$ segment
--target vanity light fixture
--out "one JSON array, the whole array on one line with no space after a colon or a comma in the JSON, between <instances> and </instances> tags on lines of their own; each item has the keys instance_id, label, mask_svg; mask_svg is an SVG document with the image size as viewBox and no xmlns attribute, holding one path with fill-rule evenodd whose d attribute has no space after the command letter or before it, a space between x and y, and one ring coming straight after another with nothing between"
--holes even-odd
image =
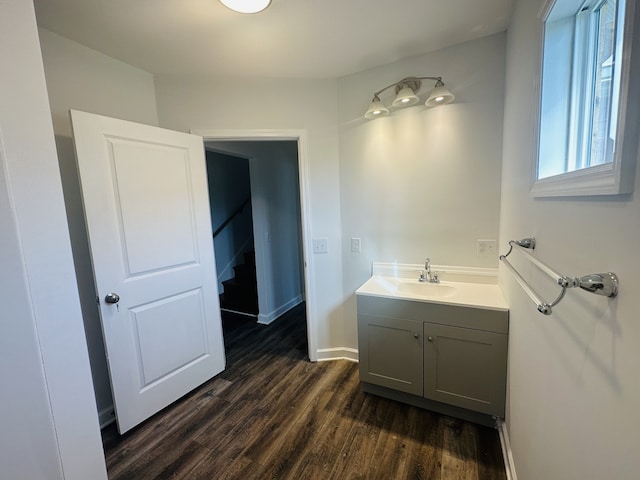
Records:
<instances>
[{"instance_id":1,"label":"vanity light fixture","mask_svg":"<svg viewBox=\"0 0 640 480\"><path fill-rule=\"evenodd\" d=\"M404 107L416 104L419 100L417 94L421 85L421 80L430 80L435 81L434 87L429 94L425 103L426 107L433 107L450 103L456 98L446 87L442 81L442 77L406 77L406 78L387 86L373 94L373 99L368 109L365 114L365 118L369 120L388 115L389 111L380 99L379 95L390 88L395 87L396 97L392 103L392 107Z\"/></svg>"},{"instance_id":2,"label":"vanity light fixture","mask_svg":"<svg viewBox=\"0 0 640 480\"><path fill-rule=\"evenodd\" d=\"M260 12L264 10L271 4L271 0L220 0L220 2L228 8L236 12L249 14L256 13Z\"/></svg>"}]
</instances>

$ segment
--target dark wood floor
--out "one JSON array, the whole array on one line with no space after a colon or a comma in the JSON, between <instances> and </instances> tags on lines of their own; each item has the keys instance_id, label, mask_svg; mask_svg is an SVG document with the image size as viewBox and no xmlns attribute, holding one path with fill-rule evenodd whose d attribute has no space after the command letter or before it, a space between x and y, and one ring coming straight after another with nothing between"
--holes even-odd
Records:
<instances>
[{"instance_id":1,"label":"dark wood floor","mask_svg":"<svg viewBox=\"0 0 640 480\"><path fill-rule=\"evenodd\" d=\"M261 479L341 479L506 480L497 431L364 393L359 389L357 364L345 361L311 363L307 361L306 327L303 304L268 326L240 320L224 322L227 370L122 437L112 427L103 432L109 479Z\"/></svg>"}]
</instances>

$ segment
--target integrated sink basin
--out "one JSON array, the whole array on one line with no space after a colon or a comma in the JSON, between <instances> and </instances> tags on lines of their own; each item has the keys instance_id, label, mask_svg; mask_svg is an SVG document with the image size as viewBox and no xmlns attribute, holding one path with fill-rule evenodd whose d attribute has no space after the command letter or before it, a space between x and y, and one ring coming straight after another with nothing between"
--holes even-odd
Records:
<instances>
[{"instance_id":1,"label":"integrated sink basin","mask_svg":"<svg viewBox=\"0 0 640 480\"><path fill-rule=\"evenodd\" d=\"M422 302L467 306L497 310L509 310L499 286L495 284L487 284L460 282L450 282L444 281L438 284L425 282L420 282L416 279L398 277L380 276L374 275L356 291L357 295L404 299Z\"/></svg>"},{"instance_id":2,"label":"integrated sink basin","mask_svg":"<svg viewBox=\"0 0 640 480\"><path fill-rule=\"evenodd\" d=\"M396 290L401 293L423 297L447 298L455 295L456 287L450 284L417 282L408 281L399 283Z\"/></svg>"}]
</instances>

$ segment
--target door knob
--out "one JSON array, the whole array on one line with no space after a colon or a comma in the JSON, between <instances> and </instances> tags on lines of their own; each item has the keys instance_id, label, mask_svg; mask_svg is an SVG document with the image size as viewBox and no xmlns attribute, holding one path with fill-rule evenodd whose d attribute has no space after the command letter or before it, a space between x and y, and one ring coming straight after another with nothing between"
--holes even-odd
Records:
<instances>
[{"instance_id":1,"label":"door knob","mask_svg":"<svg viewBox=\"0 0 640 480\"><path fill-rule=\"evenodd\" d=\"M433 338L432 336L428 336L428 340L429 342L433 342Z\"/></svg>"},{"instance_id":2,"label":"door knob","mask_svg":"<svg viewBox=\"0 0 640 480\"><path fill-rule=\"evenodd\" d=\"M415 339L416 337L416 339L419 338L419 334L418 333L414 333L413 335Z\"/></svg>"},{"instance_id":3,"label":"door knob","mask_svg":"<svg viewBox=\"0 0 640 480\"><path fill-rule=\"evenodd\" d=\"M105 302L109 304L116 304L119 302L120 298L118 294L114 293L110 293L105 296Z\"/></svg>"}]
</instances>

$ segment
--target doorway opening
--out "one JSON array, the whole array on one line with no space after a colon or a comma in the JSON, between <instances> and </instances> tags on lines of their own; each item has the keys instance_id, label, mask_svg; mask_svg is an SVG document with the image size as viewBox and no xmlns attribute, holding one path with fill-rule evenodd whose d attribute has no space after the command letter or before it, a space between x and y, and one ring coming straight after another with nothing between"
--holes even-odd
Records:
<instances>
[{"instance_id":1,"label":"doorway opening","mask_svg":"<svg viewBox=\"0 0 640 480\"><path fill-rule=\"evenodd\" d=\"M221 152L207 145L205 152L216 269L216 273L223 326L228 319L256 320L259 312L257 275L256 270L252 202L249 159Z\"/></svg>"},{"instance_id":2,"label":"doorway opening","mask_svg":"<svg viewBox=\"0 0 640 480\"><path fill-rule=\"evenodd\" d=\"M217 273L221 297L223 323L229 311L246 315L256 315L257 323L268 324L294 307L303 303L306 321L308 356L311 361L317 361L313 308L313 291L310 287L311 274L305 246L309 235L307 196L307 165L305 131L214 131L192 132L204 138L208 169L212 169L209 180L211 188L223 184L218 192L210 192L214 233L235 212L234 217L218 235L220 241L215 244ZM255 292L257 296L257 308L252 311L235 310L238 304L237 275L245 279L253 265L255 260ZM227 180L223 175L213 178L217 162L219 173L229 173ZM248 165L248 183L243 179ZM246 291L252 287L239 286ZM240 182L236 190L233 182ZM231 289L231 303L227 294ZM223 205L214 205L219 200ZM245 196L248 187L249 197Z\"/></svg>"}]
</instances>

